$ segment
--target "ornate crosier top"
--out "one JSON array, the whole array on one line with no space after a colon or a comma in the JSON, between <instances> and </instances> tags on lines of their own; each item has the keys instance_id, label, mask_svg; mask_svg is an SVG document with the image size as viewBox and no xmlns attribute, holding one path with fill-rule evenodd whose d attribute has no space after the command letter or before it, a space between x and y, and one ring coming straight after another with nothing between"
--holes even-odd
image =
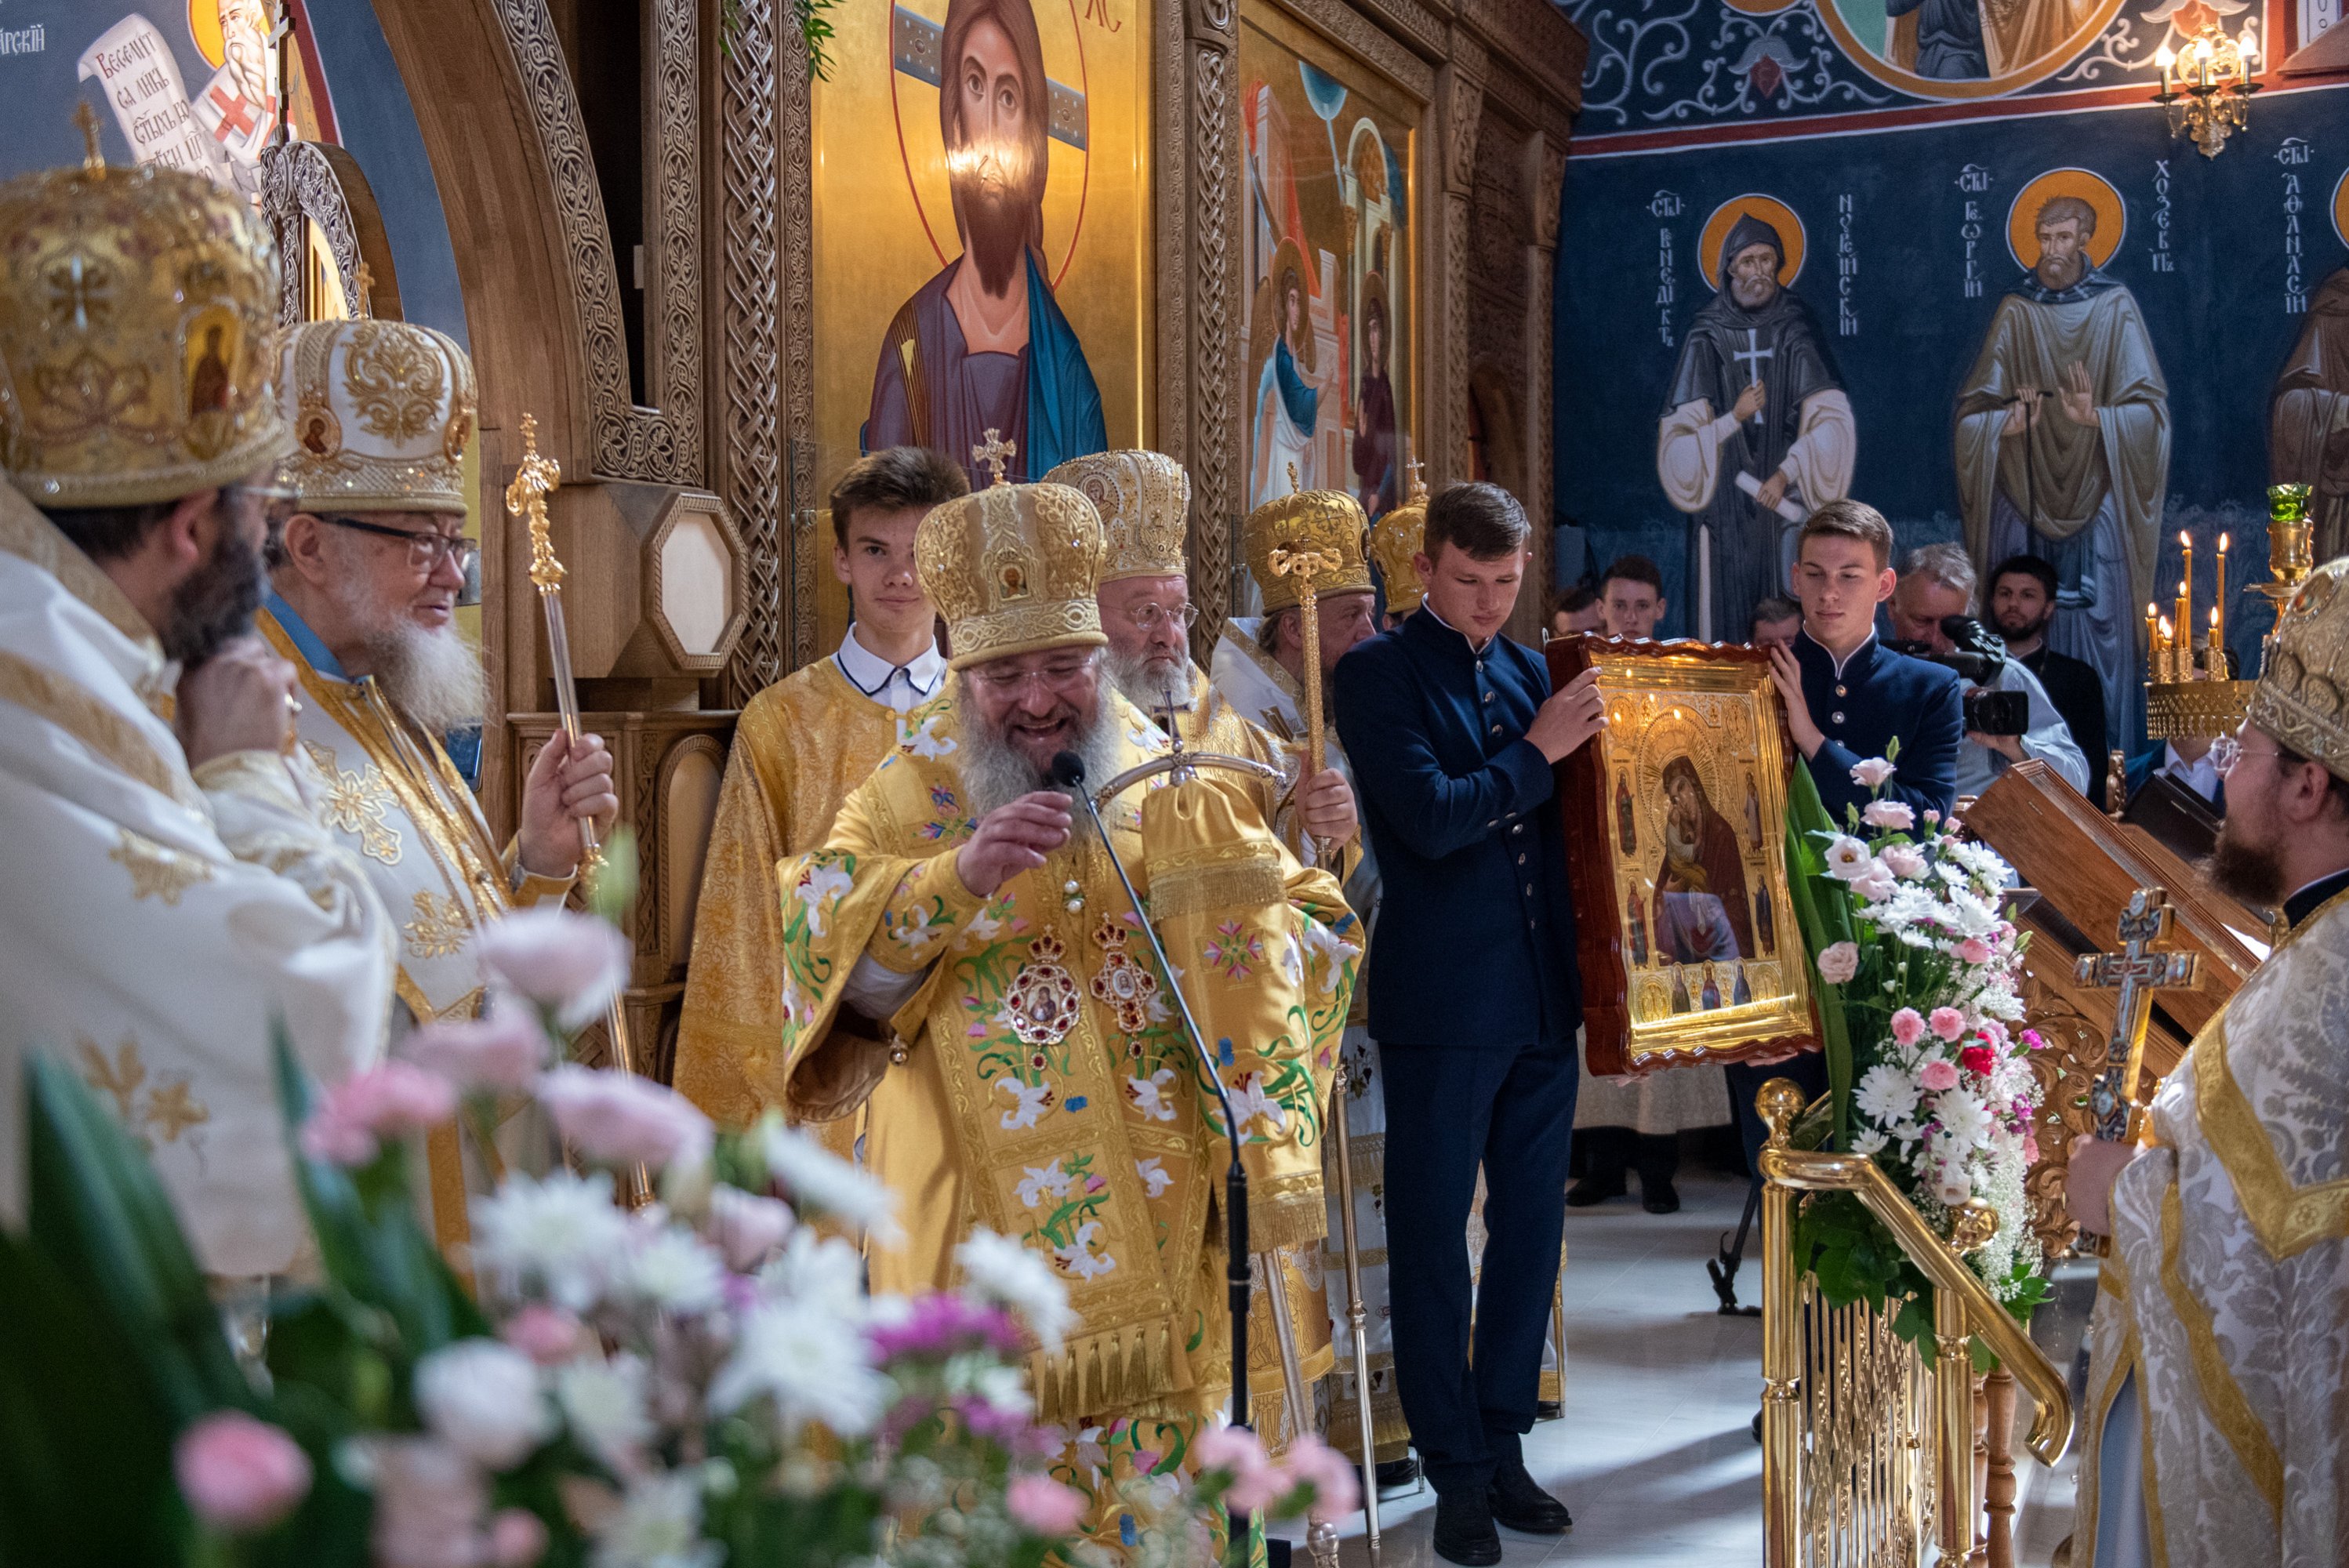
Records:
<instances>
[{"instance_id":1,"label":"ornate crosier top","mask_svg":"<svg viewBox=\"0 0 2349 1568\"><path fill-rule=\"evenodd\" d=\"M533 415L525 414L521 424L526 449L518 471L505 491L508 514L526 520L532 542L531 579L542 593L559 592L565 571L552 550L545 496L560 486L561 472L558 461L538 452L535 442L536 422Z\"/></svg>"},{"instance_id":2,"label":"ornate crosier top","mask_svg":"<svg viewBox=\"0 0 2349 1568\"><path fill-rule=\"evenodd\" d=\"M1017 453L1017 443L1003 439L998 428L990 426L985 432L985 441L971 448L973 464L989 467L992 470L992 486L1000 486L1006 484L1006 474L1009 462Z\"/></svg>"}]
</instances>

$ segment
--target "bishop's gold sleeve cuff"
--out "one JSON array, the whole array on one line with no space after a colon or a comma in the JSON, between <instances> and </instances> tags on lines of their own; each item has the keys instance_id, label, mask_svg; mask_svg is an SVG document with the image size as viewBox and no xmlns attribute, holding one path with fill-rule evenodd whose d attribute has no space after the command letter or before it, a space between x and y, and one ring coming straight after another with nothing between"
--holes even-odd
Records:
<instances>
[{"instance_id":1,"label":"bishop's gold sleeve cuff","mask_svg":"<svg viewBox=\"0 0 2349 1568\"><path fill-rule=\"evenodd\" d=\"M985 907L987 900L970 891L962 881L957 864L958 849L950 849L916 863L901 877L885 909L883 918L865 952L885 968L900 974L914 974L936 960L944 944Z\"/></svg>"},{"instance_id":2,"label":"bishop's gold sleeve cuff","mask_svg":"<svg viewBox=\"0 0 2349 1568\"><path fill-rule=\"evenodd\" d=\"M577 870L560 877L543 876L527 870L519 859L519 835L509 841L501 856L511 897L511 906L515 909L530 908L543 903L558 903L565 900L577 880Z\"/></svg>"}]
</instances>

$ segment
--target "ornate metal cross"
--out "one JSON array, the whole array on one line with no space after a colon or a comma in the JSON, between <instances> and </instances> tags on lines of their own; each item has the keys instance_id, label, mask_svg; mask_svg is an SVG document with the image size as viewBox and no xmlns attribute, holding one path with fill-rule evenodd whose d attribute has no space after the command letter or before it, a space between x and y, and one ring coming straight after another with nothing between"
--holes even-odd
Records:
<instances>
[{"instance_id":1,"label":"ornate metal cross","mask_svg":"<svg viewBox=\"0 0 2349 1568\"><path fill-rule=\"evenodd\" d=\"M973 464L989 467L993 469L992 485L1005 484L1009 460L1017 454L1016 443L1002 438L998 428L990 427L985 430L985 441L970 449Z\"/></svg>"},{"instance_id":2,"label":"ornate metal cross","mask_svg":"<svg viewBox=\"0 0 2349 1568\"><path fill-rule=\"evenodd\" d=\"M357 263L353 277L353 296L349 302L355 319L372 319L372 273L369 264L362 260ZM525 420L534 425L534 416L525 415Z\"/></svg>"},{"instance_id":3,"label":"ornate metal cross","mask_svg":"<svg viewBox=\"0 0 2349 1568\"><path fill-rule=\"evenodd\" d=\"M2075 966L2078 983L2118 991L2104 1067L2088 1099L2099 1139L2126 1142L2134 1136L2141 1110L2136 1098L2150 1006L2155 990L2191 985L2196 976L2199 956L2194 953L2155 952L2151 945L2168 937L2173 913L2162 888L2138 888L2116 923L2122 952L2082 954Z\"/></svg>"}]
</instances>

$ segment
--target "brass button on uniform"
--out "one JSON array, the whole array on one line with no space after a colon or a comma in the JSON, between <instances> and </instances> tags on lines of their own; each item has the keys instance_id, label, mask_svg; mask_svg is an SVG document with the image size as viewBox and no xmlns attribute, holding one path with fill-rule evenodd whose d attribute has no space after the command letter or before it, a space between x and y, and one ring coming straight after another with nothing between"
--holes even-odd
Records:
<instances>
[{"instance_id":1,"label":"brass button on uniform","mask_svg":"<svg viewBox=\"0 0 2349 1568\"><path fill-rule=\"evenodd\" d=\"M1838 684L1835 688L1835 695L1839 697L1847 696L1847 690L1844 685Z\"/></svg>"},{"instance_id":2,"label":"brass button on uniform","mask_svg":"<svg viewBox=\"0 0 2349 1568\"><path fill-rule=\"evenodd\" d=\"M1840 725L1845 722L1845 716L1840 710L1830 714L1831 722Z\"/></svg>"}]
</instances>

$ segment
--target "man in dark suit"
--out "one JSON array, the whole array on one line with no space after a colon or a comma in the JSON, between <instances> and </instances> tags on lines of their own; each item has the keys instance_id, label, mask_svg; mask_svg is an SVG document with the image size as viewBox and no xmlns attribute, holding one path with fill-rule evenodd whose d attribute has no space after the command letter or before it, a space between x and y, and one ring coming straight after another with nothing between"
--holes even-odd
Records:
<instances>
[{"instance_id":1,"label":"man in dark suit","mask_svg":"<svg viewBox=\"0 0 2349 1568\"><path fill-rule=\"evenodd\" d=\"M1558 1268L1581 1019L1574 935L1552 768L1605 724L1594 669L1553 695L1542 658L1503 636L1529 558L1530 528L1517 501L1494 485L1456 484L1432 501L1415 568L1427 588L1420 613L1351 651L1335 669L1335 709L1382 883L1376 963L1369 972L1369 1023L1387 1071L1385 1182L1398 1389L1438 1501L1433 1546L1446 1560L1469 1566L1500 1562L1496 1522L1541 1534L1563 1532L1572 1519L1525 1470L1518 1440L1536 1417L1541 1352ZM1480 1163L1486 1174L1485 1245L1473 1313L1465 1233ZM1473 956L1477 984L1460 985L1461 965Z\"/></svg>"},{"instance_id":2,"label":"man in dark suit","mask_svg":"<svg viewBox=\"0 0 2349 1568\"><path fill-rule=\"evenodd\" d=\"M2024 552L2011 556L1992 569L1987 586L1990 615L2011 656L2035 675L2088 762L2092 786L2088 797L2101 806L2104 802L2103 782L2109 769L2104 691L2093 667L2083 660L2054 651L2047 643L2047 633L2056 610L2057 574L2052 562Z\"/></svg>"},{"instance_id":3,"label":"man in dark suit","mask_svg":"<svg viewBox=\"0 0 2349 1568\"><path fill-rule=\"evenodd\" d=\"M1773 678L1785 707L1788 730L1830 816L1843 827L1847 806L1864 806L1872 795L1852 774L1858 762L1886 756L1899 741L1896 769L1878 797L1905 802L1917 813L1950 813L1956 798L1956 764L1963 740L1961 680L1950 669L1881 648L1875 635L1875 610L1895 592L1891 531L1880 513L1864 503L1843 499L1822 505L1806 520L1798 537L1794 586L1803 609L1803 627L1791 646L1770 649ZM1761 1086L1772 1077L1788 1076L1812 1099L1827 1089L1823 1059L1816 1052L1729 1066L1725 1070L1750 1164L1756 1161L1764 1133L1754 1103Z\"/></svg>"}]
</instances>

